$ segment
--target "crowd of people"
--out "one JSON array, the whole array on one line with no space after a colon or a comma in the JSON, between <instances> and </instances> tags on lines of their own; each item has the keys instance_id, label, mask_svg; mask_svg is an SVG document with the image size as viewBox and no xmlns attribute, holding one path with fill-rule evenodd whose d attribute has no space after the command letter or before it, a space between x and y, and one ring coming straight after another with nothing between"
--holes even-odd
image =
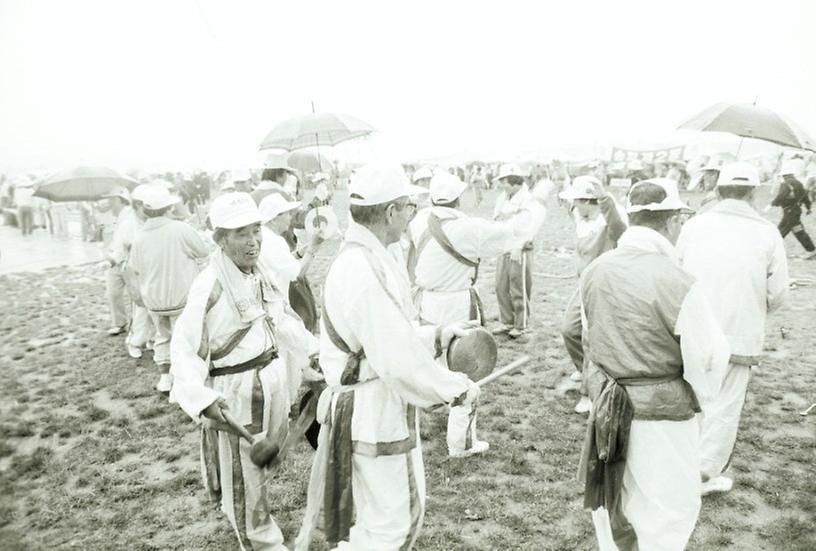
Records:
<instances>
[{"instance_id":1,"label":"crowd of people","mask_svg":"<svg viewBox=\"0 0 816 551\"><path fill-rule=\"evenodd\" d=\"M418 410L448 405L447 450L452 459L486 453L490 443L477 435L476 424L480 387L463 373L448 369L446 351L453 340L489 323L476 286L482 259L497 259L494 288L499 322L488 329L499 339L517 339L529 332L535 246L552 192L574 220L577 285L562 315L561 334L582 392L574 411L589 416L579 470L601 549L683 549L699 516L702 495L732 489L728 471L750 375L762 358L766 314L783 305L789 284L783 236L791 230L812 258L814 247L801 223L802 206L811 206L796 163L783 164L774 204L785 211L778 229L757 213L753 204L761 174L750 162L725 163L703 182L714 198L695 211L681 198L676 177L645 173L616 199L599 164L574 177L558 167L523 169L513 164L445 170L375 163L356 169L347 185L349 222L327 274L319 308L306 273L328 234L304 224L310 210L331 206L335 188L322 173L313 177L314 198L304 205L297 172L284 164L268 164L257 179L250 171L238 171L187 193L163 177L109 193L106 208L113 220L106 253L111 335L125 334L126 353L137 359L151 348L158 377L156 388L201 425L201 459L205 485L228 518L242 549L284 549L284 537L273 517L265 487L266 466L257 464L256 445L269 441L285 457L290 421L307 409L303 397L307 387L320 428L309 483L305 517L294 548L307 550L314 530L320 526L330 546L339 549L411 549L415 544L425 511L425 483ZM489 186L499 191L490 219L466 214L460 202L469 188L478 206ZM25 208L30 185L17 185L14 192L21 228L31 227Z\"/></svg>"}]
</instances>

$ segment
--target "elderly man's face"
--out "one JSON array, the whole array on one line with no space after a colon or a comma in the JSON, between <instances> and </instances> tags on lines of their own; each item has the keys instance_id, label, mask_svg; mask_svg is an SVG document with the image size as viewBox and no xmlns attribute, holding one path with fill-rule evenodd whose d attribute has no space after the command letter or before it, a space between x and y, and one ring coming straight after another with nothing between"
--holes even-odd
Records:
<instances>
[{"instance_id":1,"label":"elderly man's face","mask_svg":"<svg viewBox=\"0 0 816 551\"><path fill-rule=\"evenodd\" d=\"M224 252L240 270L249 271L256 265L259 256L262 240L261 224L257 223L235 229L228 230L223 238L219 240L219 244Z\"/></svg>"},{"instance_id":2,"label":"elderly man's face","mask_svg":"<svg viewBox=\"0 0 816 551\"><path fill-rule=\"evenodd\" d=\"M404 197L395 201L388 207L386 212L387 232L388 244L399 241L399 240L416 213L417 205L412 197Z\"/></svg>"}]
</instances>

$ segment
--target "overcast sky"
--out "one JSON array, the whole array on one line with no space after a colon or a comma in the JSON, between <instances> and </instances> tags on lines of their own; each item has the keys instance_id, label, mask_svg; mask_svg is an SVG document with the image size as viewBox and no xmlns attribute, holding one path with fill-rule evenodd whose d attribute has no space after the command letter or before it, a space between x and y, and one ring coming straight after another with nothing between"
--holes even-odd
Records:
<instances>
[{"instance_id":1,"label":"overcast sky","mask_svg":"<svg viewBox=\"0 0 816 551\"><path fill-rule=\"evenodd\" d=\"M261 139L278 121L308 112L313 99L318 111L349 113L373 125L380 133L365 147L411 159L469 150L506 153L580 143L636 145L672 141L677 124L716 101L753 102L789 115L812 135L816 134L816 2L805 0L558 1L545 2L357 1L73 0L0 0L0 170L60 168L78 164L108 164L119 168L232 167L253 162Z\"/></svg>"}]
</instances>

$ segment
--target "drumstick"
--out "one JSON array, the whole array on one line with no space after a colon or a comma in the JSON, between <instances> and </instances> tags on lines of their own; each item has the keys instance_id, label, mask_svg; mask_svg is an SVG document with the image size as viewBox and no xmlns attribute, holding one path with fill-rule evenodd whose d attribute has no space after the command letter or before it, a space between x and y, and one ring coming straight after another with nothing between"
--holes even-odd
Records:
<instances>
[{"instance_id":1,"label":"drumstick","mask_svg":"<svg viewBox=\"0 0 816 551\"><path fill-rule=\"evenodd\" d=\"M476 382L477 385L481 387L491 382L496 379L516 370L528 363L531 359L529 355L524 355L511 362L511 363Z\"/></svg>"},{"instance_id":2,"label":"drumstick","mask_svg":"<svg viewBox=\"0 0 816 551\"><path fill-rule=\"evenodd\" d=\"M222 416L227 423L231 427L242 437L245 438L251 445L254 441L254 440L251 434L233 417L231 415L227 410L221 409Z\"/></svg>"}]
</instances>

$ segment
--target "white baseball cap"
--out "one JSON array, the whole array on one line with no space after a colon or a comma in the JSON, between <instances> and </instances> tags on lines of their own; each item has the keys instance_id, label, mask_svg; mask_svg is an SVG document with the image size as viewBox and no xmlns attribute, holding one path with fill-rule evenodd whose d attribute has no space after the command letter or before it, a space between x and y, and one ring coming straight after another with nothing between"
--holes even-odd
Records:
<instances>
[{"instance_id":1,"label":"white baseball cap","mask_svg":"<svg viewBox=\"0 0 816 551\"><path fill-rule=\"evenodd\" d=\"M253 224L262 222L263 218L259 209L252 198L248 193L240 192L231 192L219 196L214 199L210 207L209 216L213 228L233 229L240 228Z\"/></svg>"},{"instance_id":2,"label":"white baseball cap","mask_svg":"<svg viewBox=\"0 0 816 551\"><path fill-rule=\"evenodd\" d=\"M522 171L518 165L511 163L507 163L500 166L498 174L495 179L497 181L507 177L513 176L517 176L523 178L525 177L525 173Z\"/></svg>"},{"instance_id":3,"label":"white baseball cap","mask_svg":"<svg viewBox=\"0 0 816 551\"><path fill-rule=\"evenodd\" d=\"M734 162L724 165L719 175L716 186L746 186L755 187L759 186L759 177L757 168L751 163L743 161Z\"/></svg>"},{"instance_id":4,"label":"white baseball cap","mask_svg":"<svg viewBox=\"0 0 816 551\"><path fill-rule=\"evenodd\" d=\"M265 158L263 169L281 169L289 172L297 176L297 170L288 164L286 156L278 154L270 154Z\"/></svg>"},{"instance_id":5,"label":"white baseball cap","mask_svg":"<svg viewBox=\"0 0 816 551\"><path fill-rule=\"evenodd\" d=\"M146 193L148 193L152 186L149 184L140 184L135 187L131 195L132 200L137 201L143 201Z\"/></svg>"},{"instance_id":6,"label":"white baseball cap","mask_svg":"<svg viewBox=\"0 0 816 551\"><path fill-rule=\"evenodd\" d=\"M466 183L456 176L446 172L442 172L433 176L430 182L429 190L431 200L435 203L449 203L460 197L467 187Z\"/></svg>"},{"instance_id":7,"label":"white baseball cap","mask_svg":"<svg viewBox=\"0 0 816 551\"><path fill-rule=\"evenodd\" d=\"M780 176L789 175L797 175L804 171L804 162L797 159L791 159L783 162L780 168L779 174Z\"/></svg>"},{"instance_id":8,"label":"white baseball cap","mask_svg":"<svg viewBox=\"0 0 816 551\"><path fill-rule=\"evenodd\" d=\"M231 183L233 186L237 183L244 182L252 180L252 175L250 171L246 169L238 169L230 171L230 177L227 183Z\"/></svg>"},{"instance_id":9,"label":"white baseball cap","mask_svg":"<svg viewBox=\"0 0 816 551\"><path fill-rule=\"evenodd\" d=\"M402 197L429 193L426 188L410 184L404 171L399 164L383 163L371 163L362 167L353 175L349 185L350 204L358 206L368 206L386 203Z\"/></svg>"},{"instance_id":10,"label":"white baseball cap","mask_svg":"<svg viewBox=\"0 0 816 551\"><path fill-rule=\"evenodd\" d=\"M660 211L683 210L692 210L687 204L680 199L679 193L676 182L672 179L666 178L651 178L653 179L643 180L636 183L630 188L626 203L627 207L626 212L631 214L642 211ZM632 205L629 199L633 190L645 184L653 184L663 188L666 193L666 197L659 203L652 203L641 205Z\"/></svg>"},{"instance_id":11,"label":"white baseball cap","mask_svg":"<svg viewBox=\"0 0 816 551\"><path fill-rule=\"evenodd\" d=\"M598 199L595 190L595 184L602 185L599 179L591 175L577 176L573 181L570 186L559 194L560 198L565 200L590 199Z\"/></svg>"},{"instance_id":12,"label":"white baseball cap","mask_svg":"<svg viewBox=\"0 0 816 551\"><path fill-rule=\"evenodd\" d=\"M152 210L160 210L170 206L180 201L179 197L172 194L169 189L163 185L151 184L144 185L144 190L140 192L139 197L145 208Z\"/></svg>"},{"instance_id":13,"label":"white baseball cap","mask_svg":"<svg viewBox=\"0 0 816 551\"><path fill-rule=\"evenodd\" d=\"M322 172L318 172L313 175L311 179L313 183L315 183L323 181L328 181L329 179L328 175Z\"/></svg>"},{"instance_id":14,"label":"white baseball cap","mask_svg":"<svg viewBox=\"0 0 816 551\"><path fill-rule=\"evenodd\" d=\"M431 169L427 167L421 167L412 174L411 182L414 183L419 180L426 179L430 179L433 177L433 173Z\"/></svg>"},{"instance_id":15,"label":"white baseball cap","mask_svg":"<svg viewBox=\"0 0 816 551\"><path fill-rule=\"evenodd\" d=\"M272 193L262 199L258 207L264 223L268 222L284 212L293 210L301 206L301 201L289 201L279 193Z\"/></svg>"}]
</instances>

